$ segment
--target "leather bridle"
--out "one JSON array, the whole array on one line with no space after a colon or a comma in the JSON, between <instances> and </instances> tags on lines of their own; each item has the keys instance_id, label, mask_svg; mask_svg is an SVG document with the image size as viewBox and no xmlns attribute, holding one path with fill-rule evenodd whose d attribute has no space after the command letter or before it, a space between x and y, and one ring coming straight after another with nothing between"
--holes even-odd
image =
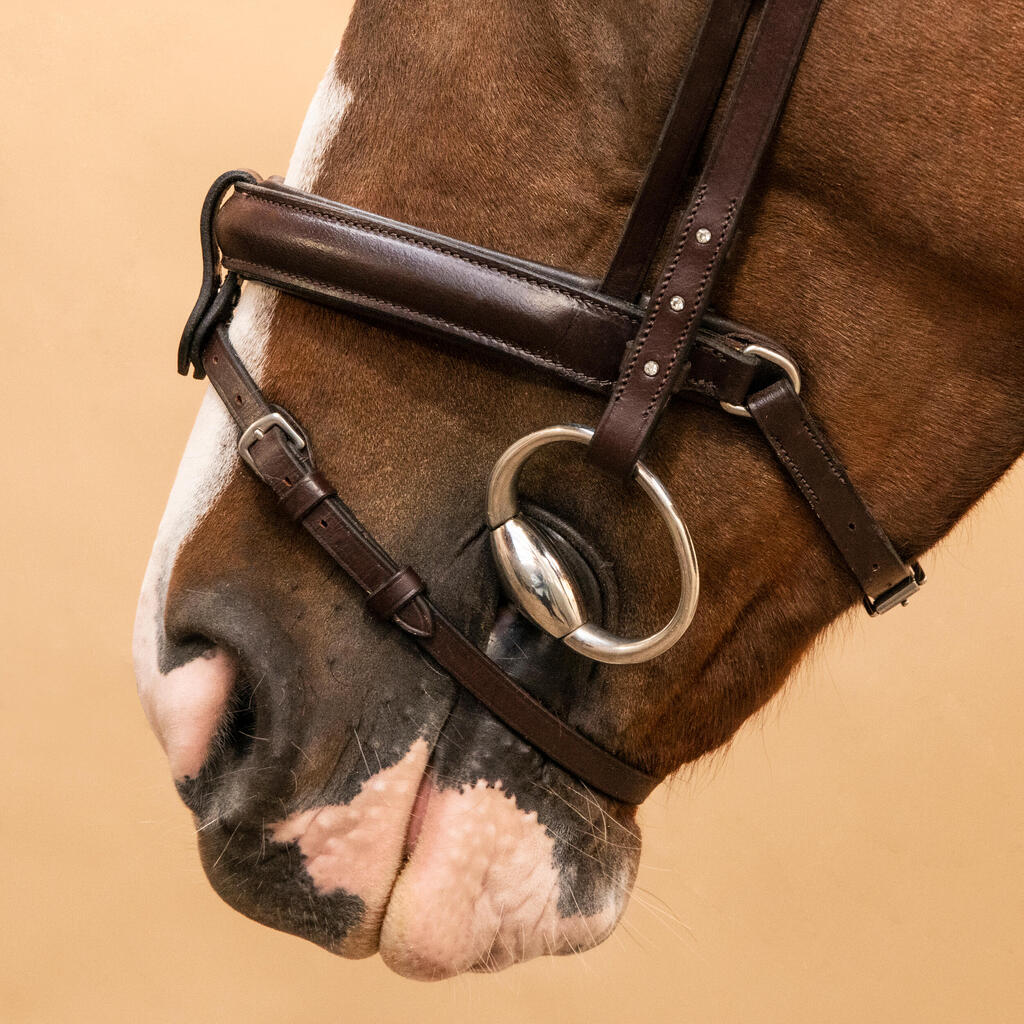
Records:
<instances>
[{"instance_id":1,"label":"leather bridle","mask_svg":"<svg viewBox=\"0 0 1024 1024\"><path fill-rule=\"evenodd\" d=\"M227 328L243 279L258 281L334 309L499 353L609 398L596 430L574 425L547 428L518 441L502 456L491 475L486 511L496 566L511 599L531 621L588 657L607 662L641 661L667 650L684 632L697 605L698 569L689 536L664 487L639 459L665 408L673 396L719 403L726 411L753 419L858 581L872 616L903 603L925 582L920 566L904 562L859 495L840 460L800 398L801 375L790 355L775 341L708 312L710 295L779 116L817 10L819 0L766 0L709 157L671 234L649 298L642 296L650 268L721 92L752 5L750 0L713 0L609 271L601 283L395 222L237 170L220 176L206 197L201 219L205 280L179 347L178 372L209 378L239 428L238 454L280 503L363 591L370 611L410 636L433 660L507 725L574 776L617 801L639 804L660 781L598 745L560 719L465 637L431 601L421 577L382 550L312 461L307 436L291 414L266 400L229 343ZM636 479L659 508L673 538L682 576L682 594L672 621L655 636L638 641L613 637L589 619L584 598L544 527L519 513L514 486L521 465L538 446L558 441L582 441L592 462L618 479Z\"/></svg>"}]
</instances>

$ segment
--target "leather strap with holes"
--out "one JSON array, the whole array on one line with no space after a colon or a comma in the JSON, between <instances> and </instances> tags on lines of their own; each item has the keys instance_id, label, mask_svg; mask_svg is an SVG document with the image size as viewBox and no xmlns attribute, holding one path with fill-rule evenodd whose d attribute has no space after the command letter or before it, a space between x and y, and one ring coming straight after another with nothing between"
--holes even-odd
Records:
<instances>
[{"instance_id":1,"label":"leather strap with holes","mask_svg":"<svg viewBox=\"0 0 1024 1024\"><path fill-rule=\"evenodd\" d=\"M698 326L736 230L738 219L779 117L820 0L766 0L753 41L716 142L687 210L676 229L644 322L630 349L588 451L592 461L613 475L629 478L687 363Z\"/></svg>"},{"instance_id":2,"label":"leather strap with holes","mask_svg":"<svg viewBox=\"0 0 1024 1024\"><path fill-rule=\"evenodd\" d=\"M259 479L273 491L283 509L309 533L365 594L370 611L406 632L422 649L498 718L557 764L590 786L623 803L640 804L660 781L603 749L557 717L469 641L428 599L426 586L412 568L398 566L365 529L312 462L303 431L287 412L269 404L238 358L227 337L227 329L222 324L215 329L202 358L207 374L241 432L252 440L242 454ZM276 414L294 436L267 419ZM262 421L267 424L263 429L251 430Z\"/></svg>"},{"instance_id":3,"label":"leather strap with holes","mask_svg":"<svg viewBox=\"0 0 1024 1024\"><path fill-rule=\"evenodd\" d=\"M879 614L905 602L924 582L924 574L919 565L906 563L899 555L849 480L847 472L818 425L788 379L780 379L751 397L747 403L748 410L800 492L824 527L864 592L866 609L872 614Z\"/></svg>"},{"instance_id":4,"label":"leather strap with holes","mask_svg":"<svg viewBox=\"0 0 1024 1024\"><path fill-rule=\"evenodd\" d=\"M383 318L416 328L443 311L445 327L433 333L553 373L578 386L607 393L612 385L606 374L622 353L621 316L641 318L642 309L597 296L583 279L439 236L285 187L271 178L260 182L250 172L234 171L218 177L204 203L201 221L204 268L201 294L185 328L179 349L179 371L195 366L197 378L204 375L202 347L217 323L229 317L241 274L345 312L377 317L384 306L402 313ZM674 388L683 396L743 407L780 376L779 366L755 353L759 349L790 357L777 341L713 314L705 314L687 364ZM861 536L878 535L879 558L862 556L842 530L828 530L865 592L865 606L873 615L895 606L894 597L911 592L910 571L919 586L924 574L893 557L895 551L877 526ZM808 496L801 482L817 471L818 449L779 433L765 435L801 493ZM303 505L319 497L310 476L282 499L285 511L298 519ZM579 345L565 327L578 321L579 309L589 309L590 345ZM864 505L844 471L841 486L848 492L836 507ZM230 247L223 257L227 272L221 282L214 226L219 240ZM813 424L799 396L787 399ZM504 340L486 333L503 324ZM879 584L895 579L895 594ZM812 427L827 449L820 426ZM772 436L793 439L779 446ZM353 292L353 283L373 294ZM235 194L222 203L225 192L233 188Z\"/></svg>"}]
</instances>

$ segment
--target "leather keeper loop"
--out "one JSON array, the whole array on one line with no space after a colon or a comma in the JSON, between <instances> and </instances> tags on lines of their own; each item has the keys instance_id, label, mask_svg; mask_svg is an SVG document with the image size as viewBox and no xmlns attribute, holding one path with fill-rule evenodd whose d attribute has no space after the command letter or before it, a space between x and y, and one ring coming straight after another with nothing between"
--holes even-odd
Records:
<instances>
[{"instance_id":1,"label":"leather keeper loop","mask_svg":"<svg viewBox=\"0 0 1024 1024\"><path fill-rule=\"evenodd\" d=\"M282 507L291 519L298 521L302 519L317 505L326 498L335 494L335 490L324 475L316 469L292 483L290 487L279 493L279 499Z\"/></svg>"},{"instance_id":2,"label":"leather keeper loop","mask_svg":"<svg viewBox=\"0 0 1024 1024\"><path fill-rule=\"evenodd\" d=\"M399 612L411 601L426 590L424 582L412 568L407 566L399 570L386 582L367 597L366 602L371 612L382 620L389 620Z\"/></svg>"}]
</instances>

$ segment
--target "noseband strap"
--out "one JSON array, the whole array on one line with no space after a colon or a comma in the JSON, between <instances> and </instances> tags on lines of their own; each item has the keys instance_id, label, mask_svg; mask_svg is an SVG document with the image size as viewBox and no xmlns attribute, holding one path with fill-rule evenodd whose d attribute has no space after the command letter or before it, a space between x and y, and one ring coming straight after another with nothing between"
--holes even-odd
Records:
<instances>
[{"instance_id":1,"label":"noseband strap","mask_svg":"<svg viewBox=\"0 0 1024 1024\"><path fill-rule=\"evenodd\" d=\"M616 801L639 804L661 780L598 745L557 717L463 635L428 598L426 585L412 568L398 565L364 528L313 462L306 433L287 411L269 403L237 357L226 331L244 277L341 311L460 343L483 354L521 363L610 398L596 432L577 426L551 427L520 440L503 457L532 438L588 439L592 460L620 477L638 476L677 535L684 585L676 618L656 636L635 642L612 636L584 618L577 590L543 537L512 513L489 525L511 536L496 563L525 615L597 660L638 661L640 648L657 653L661 637L685 630L696 601L696 557L668 491L638 460L668 400L678 395L752 418L858 581L871 615L905 602L925 580L919 565L905 563L850 481L849 474L802 400L799 367L778 342L709 312L710 293L783 105L819 0L766 0L710 158L672 236L650 300L638 295L643 280L714 107L751 4L748 0L711 0L696 48L604 283L441 236L235 170L219 177L207 196L201 219L204 268L202 290L179 344L179 372L207 375L239 428L239 455L276 496L287 515L303 527L364 593L370 614L397 627L497 717L563 769ZM534 537L528 566L514 540L519 535Z\"/></svg>"},{"instance_id":2,"label":"noseband strap","mask_svg":"<svg viewBox=\"0 0 1024 1024\"><path fill-rule=\"evenodd\" d=\"M326 498L335 494L334 488L319 470L311 470L293 483L280 496L281 507L292 520L301 521L308 515Z\"/></svg>"},{"instance_id":3,"label":"noseband strap","mask_svg":"<svg viewBox=\"0 0 1024 1024\"><path fill-rule=\"evenodd\" d=\"M386 621L399 613L402 609L419 595L426 592L426 586L417 573L410 567L406 566L398 571L384 584L367 596L366 603L371 612L379 618Z\"/></svg>"}]
</instances>

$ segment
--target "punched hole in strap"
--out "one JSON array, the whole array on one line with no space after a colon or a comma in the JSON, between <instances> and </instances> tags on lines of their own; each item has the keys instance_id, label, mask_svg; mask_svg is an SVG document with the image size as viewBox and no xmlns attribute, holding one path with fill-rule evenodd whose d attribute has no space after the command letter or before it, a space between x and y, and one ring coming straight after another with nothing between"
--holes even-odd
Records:
<instances>
[{"instance_id":1,"label":"punched hole in strap","mask_svg":"<svg viewBox=\"0 0 1024 1024\"><path fill-rule=\"evenodd\" d=\"M318 470L314 470L293 482L289 478L285 478L286 490L278 495L280 503L285 512L294 520L302 520L322 501L336 493L327 478Z\"/></svg>"},{"instance_id":2,"label":"punched hole in strap","mask_svg":"<svg viewBox=\"0 0 1024 1024\"><path fill-rule=\"evenodd\" d=\"M367 606L374 615L385 621L390 620L419 595L425 593L426 587L423 581L412 567L406 566L398 571L388 580L369 595L366 600Z\"/></svg>"}]
</instances>

